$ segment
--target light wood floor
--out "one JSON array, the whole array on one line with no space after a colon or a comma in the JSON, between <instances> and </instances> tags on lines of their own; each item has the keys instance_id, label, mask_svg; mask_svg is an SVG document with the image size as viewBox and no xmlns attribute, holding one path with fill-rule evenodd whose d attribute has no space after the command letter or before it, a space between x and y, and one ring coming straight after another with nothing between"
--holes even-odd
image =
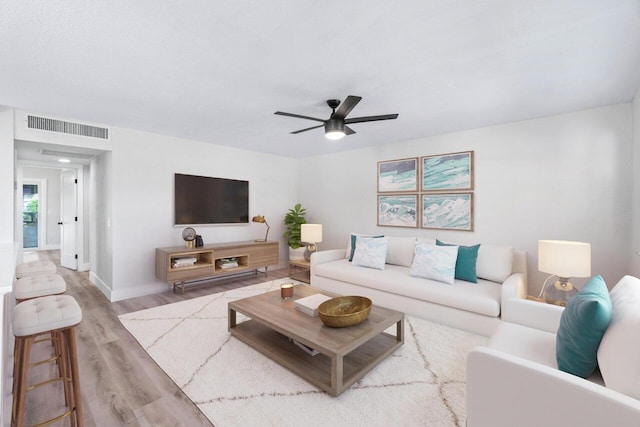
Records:
<instances>
[{"instance_id":1,"label":"light wood floor","mask_svg":"<svg viewBox=\"0 0 640 427\"><path fill-rule=\"evenodd\" d=\"M169 290L158 294L112 303L89 281L87 272L77 272L58 267L58 271L67 281L67 294L74 296L83 310L83 320L77 329L78 353L85 426L185 426L192 427L212 425L164 372L160 369L122 325L118 319L118 315L258 283L287 276L288 269L269 271L267 279L263 273L238 276L234 279L223 279L187 287L184 295ZM64 412L64 399L61 386L55 383L28 392L26 424L31 425ZM29 383L35 383L38 379L53 376L55 370L54 366L46 365L32 369ZM33 252L41 259L51 260L59 266L59 251ZM37 345L32 360L37 360L49 352L50 345L43 343ZM53 425L68 426L70 421L66 420Z\"/></svg>"}]
</instances>

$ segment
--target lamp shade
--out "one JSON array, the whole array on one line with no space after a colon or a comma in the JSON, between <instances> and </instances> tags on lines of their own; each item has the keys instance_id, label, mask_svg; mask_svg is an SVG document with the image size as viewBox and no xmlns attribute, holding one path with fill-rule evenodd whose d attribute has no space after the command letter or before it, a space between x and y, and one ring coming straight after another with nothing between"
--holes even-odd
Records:
<instances>
[{"instance_id":1,"label":"lamp shade","mask_svg":"<svg viewBox=\"0 0 640 427\"><path fill-rule=\"evenodd\" d=\"M588 243L568 241L548 240L540 240L538 243L538 270L544 272L565 278L574 277L589 277L591 274L591 245Z\"/></svg>"},{"instance_id":2,"label":"lamp shade","mask_svg":"<svg viewBox=\"0 0 640 427\"><path fill-rule=\"evenodd\" d=\"M257 215L252 218L252 222L262 223L266 223L266 219L261 215Z\"/></svg>"},{"instance_id":3,"label":"lamp shade","mask_svg":"<svg viewBox=\"0 0 640 427\"><path fill-rule=\"evenodd\" d=\"M311 243L315 243L322 242L322 224L301 224L301 241Z\"/></svg>"}]
</instances>

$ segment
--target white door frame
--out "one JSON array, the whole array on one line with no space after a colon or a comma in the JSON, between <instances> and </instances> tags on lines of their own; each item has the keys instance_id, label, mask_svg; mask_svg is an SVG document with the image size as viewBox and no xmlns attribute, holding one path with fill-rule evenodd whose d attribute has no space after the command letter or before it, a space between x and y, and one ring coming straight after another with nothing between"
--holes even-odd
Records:
<instances>
[{"instance_id":1,"label":"white door frame","mask_svg":"<svg viewBox=\"0 0 640 427\"><path fill-rule=\"evenodd\" d=\"M76 236L76 251L78 255L78 271L86 271L90 269L90 264L80 262L84 259L84 215L82 214L85 201L84 198L84 177L82 165L69 165L61 166L57 163L30 161L23 160L18 162L16 175L18 180L19 193L22 193L22 185L24 182L24 167L34 167L60 169L76 169L76 176L78 180L77 195L78 217ZM16 218L20 220L20 224L22 224L22 204L16 204ZM22 195L20 195L20 200L22 200ZM22 247L22 240L20 240L21 244Z\"/></svg>"}]
</instances>

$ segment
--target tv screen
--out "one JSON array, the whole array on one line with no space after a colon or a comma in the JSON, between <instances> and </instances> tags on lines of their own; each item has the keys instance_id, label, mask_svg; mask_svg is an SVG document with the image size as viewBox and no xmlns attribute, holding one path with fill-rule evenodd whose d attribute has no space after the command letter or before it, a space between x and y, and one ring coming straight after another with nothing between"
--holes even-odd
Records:
<instances>
[{"instance_id":1,"label":"tv screen","mask_svg":"<svg viewBox=\"0 0 640 427\"><path fill-rule=\"evenodd\" d=\"M175 225L214 224L249 223L249 182L247 181L180 174L176 173L174 189Z\"/></svg>"}]
</instances>

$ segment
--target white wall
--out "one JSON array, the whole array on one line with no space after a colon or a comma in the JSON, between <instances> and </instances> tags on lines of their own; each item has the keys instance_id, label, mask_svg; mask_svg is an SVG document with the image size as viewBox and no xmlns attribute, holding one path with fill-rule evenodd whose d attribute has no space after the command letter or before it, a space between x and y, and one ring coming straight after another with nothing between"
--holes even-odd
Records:
<instances>
[{"instance_id":1,"label":"white wall","mask_svg":"<svg viewBox=\"0 0 640 427\"><path fill-rule=\"evenodd\" d=\"M81 213L83 220L83 242L82 259L79 259L79 270L86 271L90 269L90 228L91 220L90 216L91 208L90 209L92 196L91 195L91 170L90 166L83 166L82 171L82 182L85 184L82 186L83 192L83 204Z\"/></svg>"},{"instance_id":2,"label":"white wall","mask_svg":"<svg viewBox=\"0 0 640 427\"><path fill-rule=\"evenodd\" d=\"M91 269L90 279L101 291L107 295L111 292L113 280L113 254L111 218L112 214L112 152L106 152L91 161L89 188L90 197L89 202L89 230L91 238L89 240L89 257Z\"/></svg>"},{"instance_id":3,"label":"white wall","mask_svg":"<svg viewBox=\"0 0 640 427\"><path fill-rule=\"evenodd\" d=\"M155 248L162 247L184 245L181 235L183 227L173 227L173 173L180 173L245 180L250 181L250 217L261 214L265 216L271 227L269 239L280 241L280 267L286 266L287 250L283 238L283 219L287 209L295 205L298 186L297 160L138 131L113 128L112 133L112 181L113 279L110 297L113 301L165 290L168 285L155 279ZM250 223L246 225L196 226L196 231L203 236L205 244L210 243L253 240L264 236L265 224Z\"/></svg>"},{"instance_id":4,"label":"white wall","mask_svg":"<svg viewBox=\"0 0 640 427\"><path fill-rule=\"evenodd\" d=\"M14 148L14 131L13 127L14 115L13 108L0 106L0 198L3 202L3 207L0 211L0 243L5 242L10 243L14 241L14 190L15 174L14 161L15 157Z\"/></svg>"},{"instance_id":5,"label":"white wall","mask_svg":"<svg viewBox=\"0 0 640 427\"><path fill-rule=\"evenodd\" d=\"M632 197L633 208L632 210L633 224L633 231L631 240L630 261L630 274L640 278L640 88L635 96L633 103L633 169L633 176L632 180L633 184Z\"/></svg>"},{"instance_id":6,"label":"white wall","mask_svg":"<svg viewBox=\"0 0 640 427\"><path fill-rule=\"evenodd\" d=\"M46 233L44 242L39 243L43 249L60 249L60 228L58 223L61 219L60 202L61 202L60 187L60 169L35 167L23 167L23 180L34 179L41 179L46 181L46 193L44 196L46 199L45 203L46 209Z\"/></svg>"},{"instance_id":7,"label":"white wall","mask_svg":"<svg viewBox=\"0 0 640 427\"><path fill-rule=\"evenodd\" d=\"M310 222L323 223L324 238L319 249L345 247L349 232L380 233L397 236L432 236L447 241L465 244L484 243L512 245L528 252L529 293L537 293L547 274L537 272L537 242L540 238L584 241L592 243L592 274L602 274L610 287L629 271L628 247L631 225L631 175L632 165L631 104L625 104L563 115L484 128L342 153L305 159L300 162L300 200L307 209ZM471 232L376 227L376 174L378 161L462 151L475 150L475 231ZM348 137L338 143L349 144ZM576 278L575 283L580 285L585 282Z\"/></svg>"}]
</instances>

